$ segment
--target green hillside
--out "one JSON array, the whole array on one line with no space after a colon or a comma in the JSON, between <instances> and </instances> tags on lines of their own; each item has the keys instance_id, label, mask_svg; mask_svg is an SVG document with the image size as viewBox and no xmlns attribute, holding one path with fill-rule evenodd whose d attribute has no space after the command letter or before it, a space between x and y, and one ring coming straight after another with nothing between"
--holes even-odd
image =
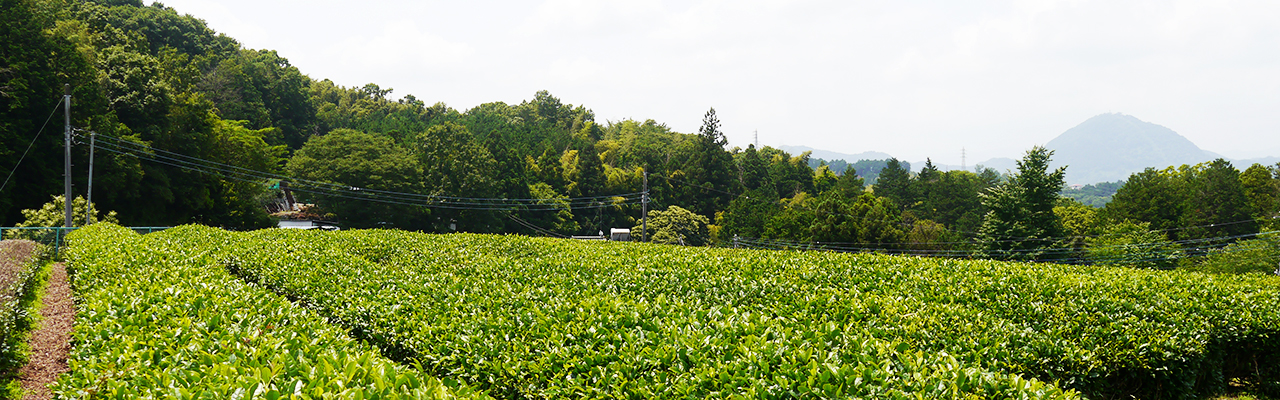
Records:
<instances>
[{"instance_id":1,"label":"green hillside","mask_svg":"<svg viewBox=\"0 0 1280 400\"><path fill-rule=\"evenodd\" d=\"M463 111L374 83L345 88L323 78L308 76L275 51L243 48L236 40L209 29L202 20L156 3L146 6L139 1L3 0L0 60L0 157L10 161L0 167L13 178L0 193L0 227L22 222L22 209L36 209L62 191L62 124L44 124L48 116L62 113L63 84L71 86L75 195L85 194L90 132L97 134L94 200L98 209L117 211L121 223L140 227L197 223L241 229L271 226L267 208L285 195L268 183L289 180L299 201L318 206L315 214L334 219L348 227L395 227L410 230L538 233L532 226L566 235L632 226L641 209L637 193L643 190L644 170L650 174L650 199L655 210L676 204L709 218L723 210L736 192L765 188L780 198L813 191L812 173L803 159L773 148L757 149L762 157L760 175L744 186L735 167L735 152L727 148L713 109L706 114L703 129L697 134L674 132L663 123L650 120L597 121L589 107L565 103L543 90L520 104L488 103ZM441 205L445 198L513 199L482 204ZM528 200L565 204L548 212L526 204ZM381 198L366 189L395 193Z\"/></svg>"},{"instance_id":2,"label":"green hillside","mask_svg":"<svg viewBox=\"0 0 1280 400\"><path fill-rule=\"evenodd\" d=\"M54 196L63 193L64 143L56 116L68 108L61 102L64 84L71 90L72 204L82 204L93 151L93 208L127 226L172 226L191 223L241 230L271 227L283 218L320 219L347 228L385 228L434 233L463 232L553 236L590 235L640 226L643 218L662 222L652 236L661 242L721 245L740 243L786 248L835 248L927 255L1122 265L1166 269L1199 265L1208 254L1277 229L1280 213L1280 166L1234 165L1224 160L1134 171L1114 193L1091 193L1074 202L1059 199L1066 177L1086 166L1072 158L1088 146L1052 152L1030 148L1015 170L944 171L927 159L915 166L892 159L832 164L772 147L729 148L714 107L687 117L703 121L697 132L676 132L659 120L598 121L588 105L571 104L541 90L518 104L491 102L460 111L426 94L397 94L386 81L347 88L293 67L284 53L249 48L208 28L200 19L157 3L125 0L0 0L0 110L0 227L61 225ZM1115 126L1144 130L1147 143L1168 142L1170 131L1121 115L1106 115L1079 127L1082 134L1120 137ZM1118 142L1104 146L1111 150L1134 147Z\"/></svg>"}]
</instances>

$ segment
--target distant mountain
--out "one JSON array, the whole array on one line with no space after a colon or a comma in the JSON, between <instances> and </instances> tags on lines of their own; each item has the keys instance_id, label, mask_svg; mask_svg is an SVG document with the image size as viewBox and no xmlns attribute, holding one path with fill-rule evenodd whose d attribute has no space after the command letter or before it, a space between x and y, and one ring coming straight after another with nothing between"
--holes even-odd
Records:
<instances>
[{"instance_id":1,"label":"distant mountain","mask_svg":"<svg viewBox=\"0 0 1280 400\"><path fill-rule=\"evenodd\" d=\"M1256 163L1266 166L1275 165L1280 162L1280 157L1273 157L1266 157L1251 159L1231 160L1234 166L1238 169L1242 171Z\"/></svg>"},{"instance_id":2,"label":"distant mountain","mask_svg":"<svg viewBox=\"0 0 1280 400\"><path fill-rule=\"evenodd\" d=\"M815 159L834 160L844 160L851 163L861 160L887 159L893 156L880 152L871 151L854 154L849 154L817 149L805 146L792 146L782 145L775 147L797 156L805 151L811 151L811 158Z\"/></svg>"},{"instance_id":3,"label":"distant mountain","mask_svg":"<svg viewBox=\"0 0 1280 400\"><path fill-rule=\"evenodd\" d=\"M1017 160L1012 158L993 158L981 163L976 164L984 167L993 169L1001 173L1006 173L1010 171L1016 172L1017 168Z\"/></svg>"},{"instance_id":4,"label":"distant mountain","mask_svg":"<svg viewBox=\"0 0 1280 400\"><path fill-rule=\"evenodd\" d=\"M1140 120L1133 116L1117 113L1109 113L1095 116L1068 130L1047 143L1045 147L1054 150L1052 167L1067 165L1066 182L1070 186L1127 180L1130 175L1149 167L1162 169L1170 166L1191 165L1224 157L1216 153L1199 148L1196 144L1167 127ZM841 160L853 163L859 160L874 160L891 158L889 154L878 152L848 154L816 149L805 146L776 146L795 155L810 150L812 159ZM978 164L1002 172L1017 172L1016 159L999 157L965 166L970 172ZM1251 159L1230 160L1236 168L1242 171L1253 164L1275 165L1280 159L1274 156ZM918 172L925 164L924 160L910 162L912 172ZM935 164L942 171L962 169L957 165Z\"/></svg>"},{"instance_id":5,"label":"distant mountain","mask_svg":"<svg viewBox=\"0 0 1280 400\"><path fill-rule=\"evenodd\" d=\"M1095 116L1068 130L1047 143L1045 147L1054 151L1052 167L1067 165L1066 184L1087 184L1125 180L1134 172L1139 172L1148 167L1161 168L1186 164L1194 164L1222 157L1217 154L1201 149L1189 140L1166 127L1140 120L1132 116L1116 113L1109 113Z\"/></svg>"}]
</instances>

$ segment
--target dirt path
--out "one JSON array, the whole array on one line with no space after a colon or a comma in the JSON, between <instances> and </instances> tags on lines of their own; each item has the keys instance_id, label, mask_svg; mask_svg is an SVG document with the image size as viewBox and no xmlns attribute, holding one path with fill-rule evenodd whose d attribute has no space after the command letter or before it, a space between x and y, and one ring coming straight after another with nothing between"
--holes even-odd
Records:
<instances>
[{"instance_id":1,"label":"dirt path","mask_svg":"<svg viewBox=\"0 0 1280 400\"><path fill-rule=\"evenodd\" d=\"M48 286L43 297L43 306L40 312L42 318L39 329L34 331L30 339L30 354L28 364L19 370L19 374L26 400L39 399L50 399L52 395L47 385L55 381L58 374L68 370L67 358L70 348L71 331L75 313L65 266L61 263L56 263L51 268Z\"/></svg>"}]
</instances>

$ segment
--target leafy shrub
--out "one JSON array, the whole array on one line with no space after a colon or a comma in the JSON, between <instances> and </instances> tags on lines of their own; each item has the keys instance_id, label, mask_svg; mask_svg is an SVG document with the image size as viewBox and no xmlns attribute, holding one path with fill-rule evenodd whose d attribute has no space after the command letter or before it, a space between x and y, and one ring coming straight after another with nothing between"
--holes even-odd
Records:
<instances>
[{"instance_id":1,"label":"leafy shrub","mask_svg":"<svg viewBox=\"0 0 1280 400\"><path fill-rule=\"evenodd\" d=\"M1100 265L1122 265L1144 269L1174 269L1177 265L1176 260L1180 257L1181 251L1179 247L1168 240L1162 233L1151 231L1148 222L1133 222L1126 220L1122 222L1110 224L1103 228L1102 234L1086 240L1088 246L1086 250L1090 262Z\"/></svg>"},{"instance_id":2,"label":"leafy shrub","mask_svg":"<svg viewBox=\"0 0 1280 400\"><path fill-rule=\"evenodd\" d=\"M1208 273L1231 274L1256 273L1273 274L1280 270L1280 233L1258 235L1257 239L1238 241L1222 248L1210 251L1199 264L1189 268L1193 271Z\"/></svg>"}]
</instances>

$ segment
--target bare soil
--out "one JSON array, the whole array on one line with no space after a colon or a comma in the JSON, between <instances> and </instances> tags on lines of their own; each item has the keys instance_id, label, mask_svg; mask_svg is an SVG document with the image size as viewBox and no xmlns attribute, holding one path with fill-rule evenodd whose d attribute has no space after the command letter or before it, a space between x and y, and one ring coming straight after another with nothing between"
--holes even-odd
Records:
<instances>
[{"instance_id":1,"label":"bare soil","mask_svg":"<svg viewBox=\"0 0 1280 400\"><path fill-rule=\"evenodd\" d=\"M49 399L53 396L47 385L54 382L59 374L68 370L67 358L71 347L71 332L75 312L65 266L61 263L56 263L51 268L48 285L42 299L43 305L40 311L42 319L39 327L30 337L30 354L28 364L19 371L20 380L25 394L24 400L41 399Z\"/></svg>"}]
</instances>

